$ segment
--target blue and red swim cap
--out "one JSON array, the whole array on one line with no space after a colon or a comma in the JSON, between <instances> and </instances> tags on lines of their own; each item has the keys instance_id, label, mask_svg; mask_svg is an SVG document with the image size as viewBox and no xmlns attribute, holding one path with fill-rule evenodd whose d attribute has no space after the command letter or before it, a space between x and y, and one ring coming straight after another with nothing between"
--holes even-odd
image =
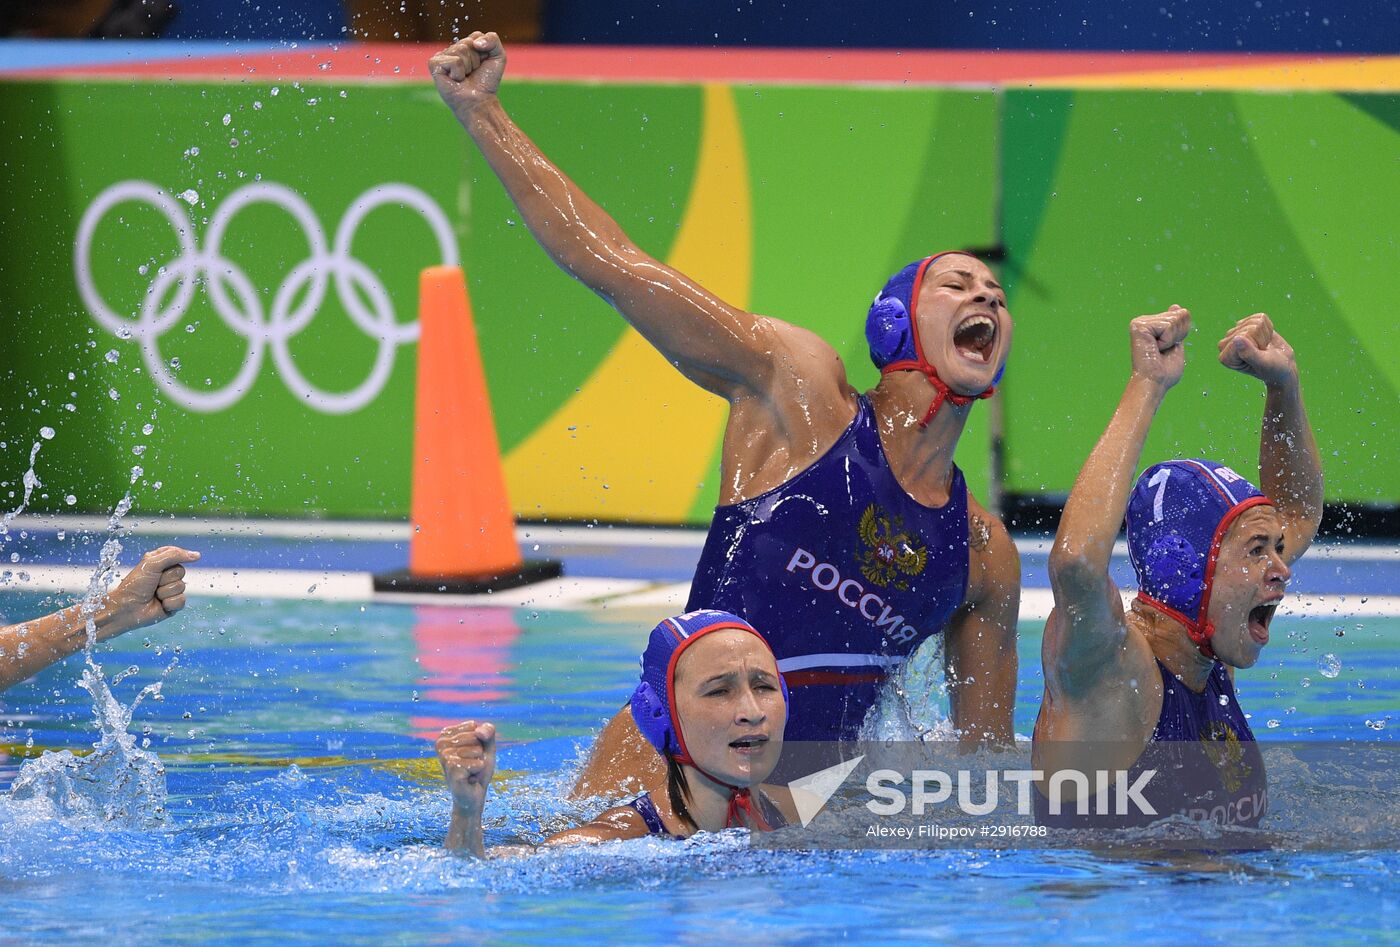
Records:
<instances>
[{"instance_id":1,"label":"blue and red swim cap","mask_svg":"<svg viewBox=\"0 0 1400 947\"><path fill-rule=\"evenodd\" d=\"M664 757L668 751L680 762L693 764L685 744L673 698L676 666L683 651L704 635L724 629L739 629L753 634L772 652L765 638L751 625L735 614L718 610L702 609L662 620L651 632L647 646L640 658L641 678L630 700L631 711L638 729L651 745ZM786 709L791 704L786 683L779 673L779 681Z\"/></svg>"},{"instance_id":2,"label":"blue and red swim cap","mask_svg":"<svg viewBox=\"0 0 1400 947\"><path fill-rule=\"evenodd\" d=\"M1182 623L1204 656L1215 657L1209 642L1215 628L1207 620L1211 590L1221 542L1230 525L1249 508L1273 504L1254 484L1223 464L1203 459L1180 459L1160 463L1145 470L1134 485L1126 512L1126 530L1131 561L1139 583L1139 600Z\"/></svg>"},{"instance_id":3,"label":"blue and red swim cap","mask_svg":"<svg viewBox=\"0 0 1400 947\"><path fill-rule=\"evenodd\" d=\"M1005 363L1000 367L990 387L978 396L964 396L951 392L924 355L915 314L916 305L925 272L934 261L947 255L961 255L976 258L974 254L957 250L941 252L908 264L892 276L875 298L868 312L865 332L873 364L885 374L895 371L913 370L922 372L937 391L936 395L920 426L925 428L945 400L961 406L976 400L991 397L1005 372Z\"/></svg>"}]
</instances>

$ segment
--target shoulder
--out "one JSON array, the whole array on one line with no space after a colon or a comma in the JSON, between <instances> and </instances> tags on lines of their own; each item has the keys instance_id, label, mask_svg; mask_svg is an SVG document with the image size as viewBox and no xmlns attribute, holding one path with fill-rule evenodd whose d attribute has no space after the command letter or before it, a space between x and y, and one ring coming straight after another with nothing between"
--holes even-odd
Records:
<instances>
[{"instance_id":1,"label":"shoulder","mask_svg":"<svg viewBox=\"0 0 1400 947\"><path fill-rule=\"evenodd\" d=\"M770 317L757 317L770 358L770 384L776 391L790 385L827 386L839 392L844 400L845 390L850 387L844 362L833 346L814 331Z\"/></svg>"},{"instance_id":2,"label":"shoulder","mask_svg":"<svg viewBox=\"0 0 1400 947\"><path fill-rule=\"evenodd\" d=\"M624 804L604 811L585 824L553 835L547 840L547 844L566 844L609 841L645 837L650 833L641 814L632 805Z\"/></svg>"},{"instance_id":3,"label":"shoulder","mask_svg":"<svg viewBox=\"0 0 1400 947\"><path fill-rule=\"evenodd\" d=\"M1019 552L1009 532L1001 520L986 510L969 491L967 496L968 506L969 569L968 602L1002 597L1010 593L1020 593L1020 569Z\"/></svg>"}]
</instances>

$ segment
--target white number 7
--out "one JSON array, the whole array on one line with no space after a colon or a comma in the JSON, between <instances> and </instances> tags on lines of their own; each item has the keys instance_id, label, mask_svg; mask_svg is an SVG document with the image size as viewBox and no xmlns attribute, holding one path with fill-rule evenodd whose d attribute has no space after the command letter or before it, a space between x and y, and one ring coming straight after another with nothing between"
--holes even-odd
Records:
<instances>
[{"instance_id":1,"label":"white number 7","mask_svg":"<svg viewBox=\"0 0 1400 947\"><path fill-rule=\"evenodd\" d=\"M1153 503L1153 523L1161 522L1163 515L1163 499L1166 485L1170 477L1171 468L1162 468L1148 482L1148 487L1158 486Z\"/></svg>"}]
</instances>

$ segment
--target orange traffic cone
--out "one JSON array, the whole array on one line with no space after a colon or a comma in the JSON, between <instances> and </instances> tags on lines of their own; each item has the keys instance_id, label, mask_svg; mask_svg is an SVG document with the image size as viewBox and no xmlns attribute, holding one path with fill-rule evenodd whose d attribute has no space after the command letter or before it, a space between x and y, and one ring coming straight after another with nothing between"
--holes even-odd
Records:
<instances>
[{"instance_id":1,"label":"orange traffic cone","mask_svg":"<svg viewBox=\"0 0 1400 947\"><path fill-rule=\"evenodd\" d=\"M547 560L524 560L516 541L487 388L463 274L457 266L437 266L421 273L411 518L412 529L409 570L374 576L375 591L473 593L511 588L562 574L560 562Z\"/></svg>"}]
</instances>

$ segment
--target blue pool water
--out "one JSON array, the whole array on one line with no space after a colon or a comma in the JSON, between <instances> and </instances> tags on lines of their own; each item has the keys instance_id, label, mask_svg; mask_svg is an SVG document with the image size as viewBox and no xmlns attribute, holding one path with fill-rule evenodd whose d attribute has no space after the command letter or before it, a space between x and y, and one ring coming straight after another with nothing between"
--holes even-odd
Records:
<instances>
[{"instance_id":1,"label":"blue pool water","mask_svg":"<svg viewBox=\"0 0 1400 947\"><path fill-rule=\"evenodd\" d=\"M1311 938L1388 939L1397 927L1396 850L1337 853L1276 850L1211 856L1018 850L795 853L754 849L739 832L676 843L646 840L480 863L441 851L449 804L427 738L444 724L475 716L497 720L503 737L499 782L487 819L488 844L536 838L596 809L559 801L593 732L624 701L644 636L656 614L637 610L577 612L205 599L177 620L118 639L99 652L108 675L133 664L142 670L116 689L123 700L160 675L180 647L161 700L142 703L133 725L166 766L169 795L164 823L149 827L56 817L44 802L0 802L0 881L7 893L5 936L28 942L98 936L114 941L243 939L363 942L655 940L782 942L834 937L886 941L1201 939L1240 942ZM1331 622L1296 619L1279 623L1261 666L1241 677L1242 700L1261 736L1315 740L1394 740L1400 699L1400 621ZM0 790L13 780L25 754L92 744L91 701L77 686L77 657L4 694ZM1039 699L1038 626L1022 627L1017 731L1028 734ZM47 607L37 596L10 595L5 608L15 618ZM1341 661L1336 678L1319 672L1324 653Z\"/></svg>"}]
</instances>

